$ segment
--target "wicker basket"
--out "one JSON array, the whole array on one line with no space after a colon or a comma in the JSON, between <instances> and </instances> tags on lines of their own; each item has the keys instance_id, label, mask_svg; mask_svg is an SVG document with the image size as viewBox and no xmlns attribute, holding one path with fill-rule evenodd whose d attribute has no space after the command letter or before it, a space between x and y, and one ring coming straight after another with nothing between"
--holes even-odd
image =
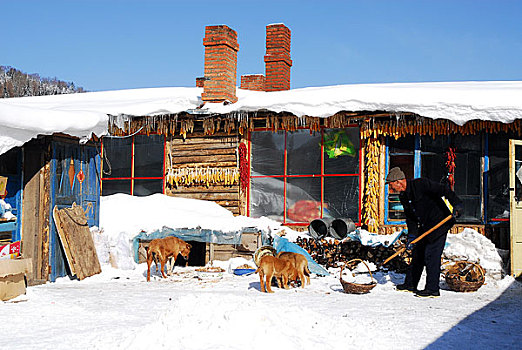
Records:
<instances>
[{"instance_id":1,"label":"wicker basket","mask_svg":"<svg viewBox=\"0 0 522 350\"><path fill-rule=\"evenodd\" d=\"M457 261L456 263L445 269L444 274L445 280L452 291L459 292L475 292L485 283L485 273L483 268L478 264L467 261Z\"/></svg>"},{"instance_id":2,"label":"wicker basket","mask_svg":"<svg viewBox=\"0 0 522 350\"><path fill-rule=\"evenodd\" d=\"M370 290L374 288L377 284L376 280L374 279L370 269L364 261L360 259L353 259L345 263L341 268L340 275L340 282L345 292L351 294L364 294L370 292ZM342 275L343 270L346 266L355 261L362 262L367 268L371 278L373 282L364 284L348 282L343 280Z\"/></svg>"}]
</instances>

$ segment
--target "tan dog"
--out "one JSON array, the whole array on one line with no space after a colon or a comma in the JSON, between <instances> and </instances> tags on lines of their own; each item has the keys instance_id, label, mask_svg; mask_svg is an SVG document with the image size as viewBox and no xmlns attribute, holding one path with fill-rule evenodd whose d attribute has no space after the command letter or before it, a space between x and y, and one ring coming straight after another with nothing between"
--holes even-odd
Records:
<instances>
[{"instance_id":1,"label":"tan dog","mask_svg":"<svg viewBox=\"0 0 522 350\"><path fill-rule=\"evenodd\" d=\"M279 288L281 288L282 283L283 288L288 289L288 282L289 278L295 278L297 272L290 262L291 261L279 259L273 256L269 255L264 255L260 260L258 269L255 271L260 275L261 292L274 293L271 289L271 285L272 277L276 277L276 280ZM280 284L279 280L281 280L281 284Z\"/></svg>"},{"instance_id":2,"label":"tan dog","mask_svg":"<svg viewBox=\"0 0 522 350\"><path fill-rule=\"evenodd\" d=\"M169 236L164 238L157 239L153 239L150 243L147 250L147 263L148 267L147 274L147 281L150 281L150 270L151 264L155 255L159 259L161 272L163 278L167 278L164 272L166 262L169 257L173 257L175 262L175 260L180 253L187 261L191 249L191 245L180 239L176 237Z\"/></svg>"},{"instance_id":3,"label":"tan dog","mask_svg":"<svg viewBox=\"0 0 522 350\"><path fill-rule=\"evenodd\" d=\"M297 273L297 277L301 280L301 288L304 288L305 284L310 285L310 272L308 268L308 262L305 256L301 254L292 252L281 252L276 256L280 259L287 260L291 262ZM304 280L306 275L306 281Z\"/></svg>"}]
</instances>

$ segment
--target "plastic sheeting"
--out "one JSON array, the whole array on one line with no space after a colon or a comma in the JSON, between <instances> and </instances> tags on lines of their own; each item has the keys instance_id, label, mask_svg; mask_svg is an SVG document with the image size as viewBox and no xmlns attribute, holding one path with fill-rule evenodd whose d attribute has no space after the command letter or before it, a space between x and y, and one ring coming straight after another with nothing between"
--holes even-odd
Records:
<instances>
[{"instance_id":1,"label":"plastic sheeting","mask_svg":"<svg viewBox=\"0 0 522 350\"><path fill-rule=\"evenodd\" d=\"M380 245L384 245L382 246L388 247L392 246L403 234L407 236L407 232L406 228L401 231L391 235L381 235L368 232L357 229L353 232L347 235L348 239L361 242L361 244L374 247Z\"/></svg>"},{"instance_id":2,"label":"plastic sheeting","mask_svg":"<svg viewBox=\"0 0 522 350\"><path fill-rule=\"evenodd\" d=\"M284 252L292 252L301 254L305 256L308 262L309 271L318 275L325 276L330 275L329 272L313 260L306 250L305 250L296 244L289 241L285 238L277 236L274 236L273 243L273 247L276 249L277 253Z\"/></svg>"}]
</instances>

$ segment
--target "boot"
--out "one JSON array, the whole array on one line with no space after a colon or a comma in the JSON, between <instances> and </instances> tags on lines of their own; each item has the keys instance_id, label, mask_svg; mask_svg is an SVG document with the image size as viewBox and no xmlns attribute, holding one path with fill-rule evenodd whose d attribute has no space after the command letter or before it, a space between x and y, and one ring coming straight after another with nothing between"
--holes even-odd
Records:
<instances>
[{"instance_id":1,"label":"boot","mask_svg":"<svg viewBox=\"0 0 522 350\"><path fill-rule=\"evenodd\" d=\"M440 296L440 291L438 290L431 290L425 289L416 292L415 296L420 297L431 298L435 298Z\"/></svg>"},{"instance_id":2,"label":"boot","mask_svg":"<svg viewBox=\"0 0 522 350\"><path fill-rule=\"evenodd\" d=\"M412 285L410 285L403 283L405 284L402 284L396 285L396 289L397 291L410 292L414 293L417 292L417 288Z\"/></svg>"}]
</instances>

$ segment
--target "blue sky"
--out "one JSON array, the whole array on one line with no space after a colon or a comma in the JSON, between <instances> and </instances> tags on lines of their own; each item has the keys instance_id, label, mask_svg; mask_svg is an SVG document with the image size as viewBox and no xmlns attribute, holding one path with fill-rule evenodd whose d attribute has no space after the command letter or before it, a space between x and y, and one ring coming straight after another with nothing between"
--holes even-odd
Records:
<instances>
[{"instance_id":1,"label":"blue sky","mask_svg":"<svg viewBox=\"0 0 522 350\"><path fill-rule=\"evenodd\" d=\"M292 55L291 88L358 83L482 80L522 80L522 1L506 0L358 1L313 1L309 0L289 1L241 1L91 0L47 1L0 0L1 24L0 65L13 66L25 72L72 82L90 91L165 86L194 86L196 77L203 75L204 31L206 25L225 24L238 32L238 77L243 74L264 73L265 36L266 24L284 23L292 30Z\"/></svg>"}]
</instances>

